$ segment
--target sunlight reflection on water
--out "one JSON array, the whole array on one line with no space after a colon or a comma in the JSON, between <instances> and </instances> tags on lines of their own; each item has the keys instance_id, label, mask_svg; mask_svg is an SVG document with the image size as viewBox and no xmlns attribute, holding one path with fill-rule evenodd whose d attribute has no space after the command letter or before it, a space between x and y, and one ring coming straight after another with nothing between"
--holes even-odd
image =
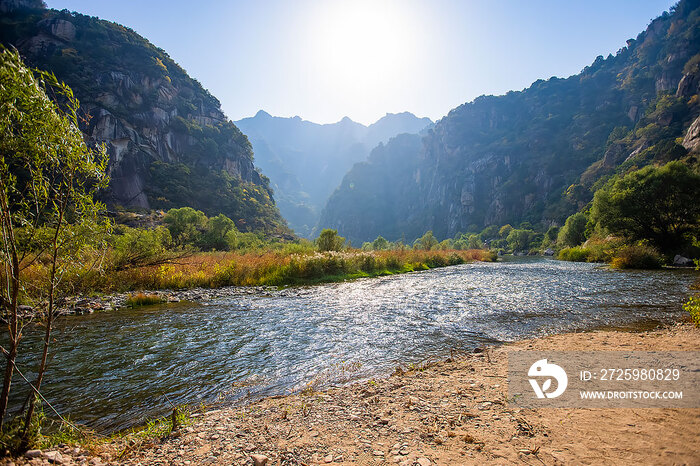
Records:
<instances>
[{"instance_id":1,"label":"sunlight reflection on water","mask_svg":"<svg viewBox=\"0 0 700 466\"><path fill-rule=\"evenodd\" d=\"M206 305L178 304L60 319L44 395L61 411L100 430L121 429L148 417L167 412L170 406L164 394L175 403L214 402L222 392L229 402L246 397L286 393L314 380L333 383L386 374L399 364L446 356L451 349L470 350L477 346L548 333L607 326L627 327L639 322L670 322L682 315L681 305L697 273L690 271L614 271L590 264L526 258L502 263L477 263L416 273L303 288L281 290L269 296L244 296L216 300ZM30 334L24 344L24 355L38 344L38 335ZM23 400L19 390L14 395L15 406ZM28 367L24 358L19 367Z\"/></svg>"}]
</instances>

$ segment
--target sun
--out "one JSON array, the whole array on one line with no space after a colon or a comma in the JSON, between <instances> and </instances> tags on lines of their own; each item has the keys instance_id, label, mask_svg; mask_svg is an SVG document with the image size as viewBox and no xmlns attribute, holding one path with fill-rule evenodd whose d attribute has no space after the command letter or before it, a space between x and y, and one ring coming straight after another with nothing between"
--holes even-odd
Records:
<instances>
[{"instance_id":1,"label":"sun","mask_svg":"<svg viewBox=\"0 0 700 466\"><path fill-rule=\"evenodd\" d=\"M410 60L412 44L414 39L412 34L413 22L408 9L399 2L376 0L322 1L312 18L309 30L310 45L309 55L313 67L324 85L329 86L353 99L374 99L379 98L400 82Z\"/></svg>"}]
</instances>

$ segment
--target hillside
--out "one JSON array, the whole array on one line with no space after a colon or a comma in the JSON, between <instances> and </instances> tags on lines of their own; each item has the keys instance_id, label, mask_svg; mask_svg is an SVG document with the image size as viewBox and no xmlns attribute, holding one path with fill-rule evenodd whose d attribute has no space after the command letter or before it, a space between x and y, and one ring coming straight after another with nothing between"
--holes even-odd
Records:
<instances>
[{"instance_id":1,"label":"hillside","mask_svg":"<svg viewBox=\"0 0 700 466\"><path fill-rule=\"evenodd\" d=\"M672 11L657 18L635 39L631 39L613 56L599 57L579 74L563 79L538 80L525 90L500 96L483 96L452 110L421 141L398 138L375 151L367 162L355 165L328 201L318 226L336 228L356 244L374 239L379 233L394 241L404 236L409 240L430 229L441 239L489 225L518 224L524 221L543 227L562 224L566 217L588 204L596 188L613 173L652 163L679 159L695 161L691 153L697 150L700 130L698 92L700 84L700 1L681 1Z\"/></svg>"},{"instance_id":2,"label":"hillside","mask_svg":"<svg viewBox=\"0 0 700 466\"><path fill-rule=\"evenodd\" d=\"M274 117L260 110L255 116L237 121L236 125L245 132L252 144L258 166L270 177L279 209L291 227L299 234L307 237L313 234L323 206L332 192L340 183L344 174L356 163L366 159L371 149L381 142L386 142L392 137L402 133L418 133L433 123L427 118L419 118L410 113L388 114L369 126L354 122L347 117L334 124L319 124L303 120L299 117L288 118Z\"/></svg>"},{"instance_id":3,"label":"hillside","mask_svg":"<svg viewBox=\"0 0 700 466\"><path fill-rule=\"evenodd\" d=\"M109 156L110 188L102 197L112 207L144 210L191 206L211 215L223 213L233 219L240 230L261 230L269 234L285 234L288 230L275 205L268 180L254 166L252 148L247 138L222 112L219 101L190 76L161 49L156 47L130 29L121 25L76 13L44 9L39 1L19 0L3 0L0 9L0 43L17 48L28 65L50 71L70 86L81 103L82 129L91 144L106 144Z\"/></svg>"}]
</instances>

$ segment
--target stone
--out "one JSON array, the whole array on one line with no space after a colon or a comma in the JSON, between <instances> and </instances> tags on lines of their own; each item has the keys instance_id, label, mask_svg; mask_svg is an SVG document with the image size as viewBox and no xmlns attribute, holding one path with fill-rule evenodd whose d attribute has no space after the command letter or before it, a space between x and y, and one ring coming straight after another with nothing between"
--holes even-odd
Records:
<instances>
[{"instance_id":1,"label":"stone","mask_svg":"<svg viewBox=\"0 0 700 466\"><path fill-rule=\"evenodd\" d=\"M544 255L547 256L553 256L554 254L554 250L550 248L548 248L544 251Z\"/></svg>"},{"instance_id":2,"label":"stone","mask_svg":"<svg viewBox=\"0 0 700 466\"><path fill-rule=\"evenodd\" d=\"M25 457L31 459L40 457L42 453L41 450L29 450L25 453Z\"/></svg>"},{"instance_id":3,"label":"stone","mask_svg":"<svg viewBox=\"0 0 700 466\"><path fill-rule=\"evenodd\" d=\"M684 257L680 255L676 255L673 260L673 264L674 266L685 267L690 267L694 266L694 261L691 259Z\"/></svg>"},{"instance_id":4,"label":"stone","mask_svg":"<svg viewBox=\"0 0 700 466\"><path fill-rule=\"evenodd\" d=\"M43 455L49 462L54 463L60 464L64 461L63 460L61 453L57 451L48 451L44 453L43 454Z\"/></svg>"},{"instance_id":5,"label":"stone","mask_svg":"<svg viewBox=\"0 0 700 466\"><path fill-rule=\"evenodd\" d=\"M265 466L269 462L269 458L267 456L259 454L253 454L249 457L253 460L254 466Z\"/></svg>"},{"instance_id":6,"label":"stone","mask_svg":"<svg viewBox=\"0 0 700 466\"><path fill-rule=\"evenodd\" d=\"M330 454L324 457L324 462L327 463L332 463L334 459L332 454Z\"/></svg>"},{"instance_id":7,"label":"stone","mask_svg":"<svg viewBox=\"0 0 700 466\"><path fill-rule=\"evenodd\" d=\"M417 459L416 462L419 466L429 466L431 465L431 461L428 459L424 457Z\"/></svg>"}]
</instances>

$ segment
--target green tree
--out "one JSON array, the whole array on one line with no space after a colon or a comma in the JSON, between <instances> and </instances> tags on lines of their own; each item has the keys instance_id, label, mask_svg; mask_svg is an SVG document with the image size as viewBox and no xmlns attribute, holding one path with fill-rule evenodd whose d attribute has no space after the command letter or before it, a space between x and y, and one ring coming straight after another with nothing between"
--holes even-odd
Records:
<instances>
[{"instance_id":1,"label":"green tree","mask_svg":"<svg viewBox=\"0 0 700 466\"><path fill-rule=\"evenodd\" d=\"M165 215L164 220L175 244L179 246L190 245L199 243L207 223L207 216L202 212L188 207L170 209Z\"/></svg>"},{"instance_id":2,"label":"green tree","mask_svg":"<svg viewBox=\"0 0 700 466\"><path fill-rule=\"evenodd\" d=\"M318 250L322 252L329 251L339 251L343 249L345 244L345 238L338 235L337 230L331 229L323 229L320 234L316 241L317 246Z\"/></svg>"},{"instance_id":3,"label":"green tree","mask_svg":"<svg viewBox=\"0 0 700 466\"><path fill-rule=\"evenodd\" d=\"M700 232L700 176L681 162L671 162L661 167L648 166L621 177L617 177L595 193L591 213L592 220L598 225L613 234L624 236L632 240L647 240L665 253L671 253L691 242Z\"/></svg>"},{"instance_id":4,"label":"green tree","mask_svg":"<svg viewBox=\"0 0 700 466\"><path fill-rule=\"evenodd\" d=\"M543 248L553 247L556 243L560 229L558 226L551 226L547 231L544 236L542 244Z\"/></svg>"},{"instance_id":5,"label":"green tree","mask_svg":"<svg viewBox=\"0 0 700 466\"><path fill-rule=\"evenodd\" d=\"M223 214L218 215L208 219L205 224L204 231L201 238L200 243L203 249L208 250L215 249L220 250L224 250L228 248L227 236L231 232L237 232L234 222L229 218Z\"/></svg>"},{"instance_id":6,"label":"green tree","mask_svg":"<svg viewBox=\"0 0 700 466\"><path fill-rule=\"evenodd\" d=\"M519 251L523 251L528 250L531 242L535 236L535 232L531 230L517 229L512 229L508 235L506 240L509 246L513 252Z\"/></svg>"},{"instance_id":7,"label":"green tree","mask_svg":"<svg viewBox=\"0 0 700 466\"><path fill-rule=\"evenodd\" d=\"M513 227L509 224L505 224L507 225L502 226L499 231L499 235L502 239L506 239L510 233L513 229Z\"/></svg>"},{"instance_id":8,"label":"green tree","mask_svg":"<svg viewBox=\"0 0 700 466\"><path fill-rule=\"evenodd\" d=\"M372 242L372 249L375 250L384 250L389 249L390 243L384 238L380 235Z\"/></svg>"},{"instance_id":9,"label":"green tree","mask_svg":"<svg viewBox=\"0 0 700 466\"><path fill-rule=\"evenodd\" d=\"M480 236L481 235L472 234L468 236L467 241L467 248L470 249L482 249L484 246L483 242Z\"/></svg>"},{"instance_id":10,"label":"green tree","mask_svg":"<svg viewBox=\"0 0 700 466\"><path fill-rule=\"evenodd\" d=\"M499 227L495 225L490 225L483 229L479 235L483 242L487 242L496 239L500 238Z\"/></svg>"},{"instance_id":11,"label":"green tree","mask_svg":"<svg viewBox=\"0 0 700 466\"><path fill-rule=\"evenodd\" d=\"M0 177L0 248L3 284L0 296L4 305L3 316L8 323L8 340L2 392L0 396L0 427L5 418L18 345L22 335L22 323L17 311L21 291L29 300L24 275L26 266L40 259L47 260L49 273L45 288L34 292L35 318L44 319L45 337L33 390L39 394L45 372L57 297L67 267L83 260L83 250L102 235L110 224L99 215L104 206L95 202L93 196L96 191L107 187L106 165L107 159L103 146L94 150L87 147L78 128L78 103L70 89L51 74L26 68L17 53L0 47ZM36 397L31 395L27 408L20 448L26 448ZM62 105L58 105L47 97L46 88Z\"/></svg>"},{"instance_id":12,"label":"green tree","mask_svg":"<svg viewBox=\"0 0 700 466\"><path fill-rule=\"evenodd\" d=\"M557 241L560 246L567 247L573 247L583 243L586 239L586 235L585 235L588 219L585 213L579 212L568 217L563 227L559 231L557 237Z\"/></svg>"},{"instance_id":13,"label":"green tree","mask_svg":"<svg viewBox=\"0 0 700 466\"><path fill-rule=\"evenodd\" d=\"M432 231L427 231L422 237L415 240L413 247L416 249L430 250L434 248L438 245L438 240L434 236Z\"/></svg>"}]
</instances>

